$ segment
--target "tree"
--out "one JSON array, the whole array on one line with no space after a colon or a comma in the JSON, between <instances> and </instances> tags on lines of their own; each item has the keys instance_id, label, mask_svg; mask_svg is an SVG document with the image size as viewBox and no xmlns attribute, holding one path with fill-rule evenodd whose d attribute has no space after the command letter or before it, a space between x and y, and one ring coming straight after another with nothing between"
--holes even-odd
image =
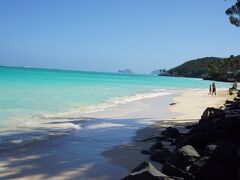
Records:
<instances>
[{"instance_id":1,"label":"tree","mask_svg":"<svg viewBox=\"0 0 240 180\"><path fill-rule=\"evenodd\" d=\"M240 0L236 0L237 2L231 7L226 10L226 13L229 17L230 22L234 25L238 27L240 27Z\"/></svg>"}]
</instances>

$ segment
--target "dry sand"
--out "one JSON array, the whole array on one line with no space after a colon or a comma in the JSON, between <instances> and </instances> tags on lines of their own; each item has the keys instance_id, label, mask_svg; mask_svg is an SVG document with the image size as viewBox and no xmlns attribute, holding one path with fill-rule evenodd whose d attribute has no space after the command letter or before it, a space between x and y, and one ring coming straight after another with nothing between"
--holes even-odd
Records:
<instances>
[{"instance_id":1,"label":"dry sand","mask_svg":"<svg viewBox=\"0 0 240 180\"><path fill-rule=\"evenodd\" d=\"M161 165L158 163L149 160L149 156L141 154L141 150L147 150L155 143L152 141L138 142L141 140L156 136L160 136L161 130L166 127L171 126L177 127L181 132L188 132L185 128L186 125L190 125L196 123L200 119L203 112L207 107L213 107L218 108L224 104L227 99L229 100L233 98L233 96L229 96L227 90L222 90L218 92L217 96L208 95L208 89L204 90L189 90L182 93L174 98L172 103L175 104L169 106L168 110L171 112L166 119L162 119L158 121L153 125L147 127L137 131L136 135L131 143L126 144L117 146L114 148L103 153L104 156L109 159L110 163L118 164L130 171L143 161L148 161L155 165L160 171ZM164 143L171 151L174 149L174 146L170 146L169 147L170 143Z\"/></svg>"},{"instance_id":2,"label":"dry sand","mask_svg":"<svg viewBox=\"0 0 240 180\"><path fill-rule=\"evenodd\" d=\"M175 117L171 119L175 119L171 121L171 123L175 123L192 122L195 120L199 120L203 112L206 108L207 107L215 107L217 108L223 106L224 102L233 98L233 96L230 96L227 91L223 89L223 90L219 91L217 95L218 96L207 95L207 90L187 90L189 91L183 93L179 96L175 97L174 100L176 104L170 107L170 111L179 114Z\"/></svg>"}]
</instances>

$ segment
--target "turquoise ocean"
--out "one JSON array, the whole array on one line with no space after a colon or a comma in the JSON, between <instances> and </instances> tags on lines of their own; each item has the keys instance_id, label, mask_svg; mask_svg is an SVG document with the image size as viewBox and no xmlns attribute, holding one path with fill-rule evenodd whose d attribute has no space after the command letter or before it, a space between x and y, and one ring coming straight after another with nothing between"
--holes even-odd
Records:
<instances>
[{"instance_id":1,"label":"turquoise ocean","mask_svg":"<svg viewBox=\"0 0 240 180\"><path fill-rule=\"evenodd\" d=\"M133 75L114 73L86 72L82 71L44 69L21 67L0 66L0 144L4 144L4 148L24 143L28 143L37 140L41 140L50 136L73 130L79 130L79 127L68 122L64 124L53 124L55 118L64 120L77 117L82 113L98 111L120 104L146 98L171 94L171 92L178 90L201 88L208 88L211 81L204 81L200 79L190 78L164 77L148 75ZM217 88L225 88L229 87L229 83L223 83L217 82Z\"/></svg>"}]
</instances>

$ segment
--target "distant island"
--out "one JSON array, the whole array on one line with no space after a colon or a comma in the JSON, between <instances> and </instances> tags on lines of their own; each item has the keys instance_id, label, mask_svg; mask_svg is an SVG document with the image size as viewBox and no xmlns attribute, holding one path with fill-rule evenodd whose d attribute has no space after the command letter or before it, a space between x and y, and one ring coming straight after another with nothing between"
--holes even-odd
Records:
<instances>
[{"instance_id":1,"label":"distant island","mask_svg":"<svg viewBox=\"0 0 240 180\"><path fill-rule=\"evenodd\" d=\"M118 73L131 74L133 74L133 71L129 69L124 69L126 70L119 70Z\"/></svg>"},{"instance_id":2,"label":"distant island","mask_svg":"<svg viewBox=\"0 0 240 180\"><path fill-rule=\"evenodd\" d=\"M236 81L234 80L240 81L240 55L236 56L231 55L230 57L226 58L212 57L208 57L191 60L186 62L163 73L158 72L160 73L157 75L164 76L168 76L187 77L202 78L208 80L225 81L229 82Z\"/></svg>"}]
</instances>

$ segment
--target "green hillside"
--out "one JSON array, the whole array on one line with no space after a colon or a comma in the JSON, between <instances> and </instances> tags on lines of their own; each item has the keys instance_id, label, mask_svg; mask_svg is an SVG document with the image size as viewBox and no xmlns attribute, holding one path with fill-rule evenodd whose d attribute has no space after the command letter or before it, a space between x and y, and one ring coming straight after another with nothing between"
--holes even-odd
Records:
<instances>
[{"instance_id":1,"label":"green hillside","mask_svg":"<svg viewBox=\"0 0 240 180\"><path fill-rule=\"evenodd\" d=\"M179 66L178 66L167 71L168 75L173 76L194 77L208 79L212 80L229 81L240 80L240 56L233 56L233 55L228 58L208 57L188 61Z\"/></svg>"},{"instance_id":2,"label":"green hillside","mask_svg":"<svg viewBox=\"0 0 240 180\"><path fill-rule=\"evenodd\" d=\"M214 57L204 57L206 58L197 59L188 61L176 67L169 70L168 69L168 73L172 76L176 76L193 77L202 77L207 75L208 71L208 64L214 62L219 62L223 60L222 58Z\"/></svg>"}]
</instances>

